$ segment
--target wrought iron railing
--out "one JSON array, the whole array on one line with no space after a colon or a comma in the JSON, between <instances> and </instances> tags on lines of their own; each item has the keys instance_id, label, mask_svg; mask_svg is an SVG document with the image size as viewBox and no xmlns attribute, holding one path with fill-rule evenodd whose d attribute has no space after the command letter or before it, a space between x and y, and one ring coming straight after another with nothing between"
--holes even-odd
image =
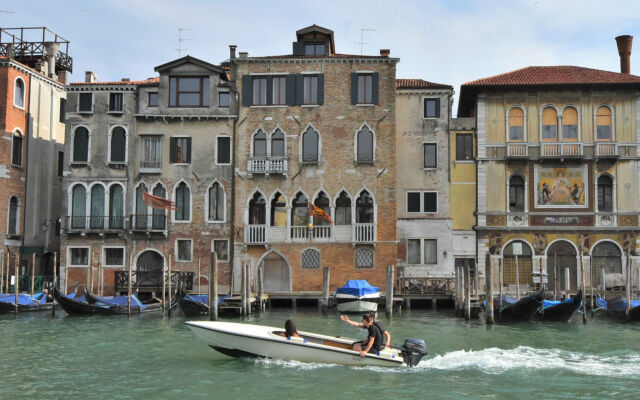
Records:
<instances>
[{"instance_id":1,"label":"wrought iron railing","mask_svg":"<svg viewBox=\"0 0 640 400\"><path fill-rule=\"evenodd\" d=\"M132 280L132 289L161 289L163 286L163 274L161 270L159 271L131 271ZM193 286L194 276L194 272L172 271L170 279L166 274L166 287L175 288L180 286L186 290L192 290ZM128 290L129 284L129 271L115 271L115 278L114 286L116 292L124 291Z\"/></svg>"},{"instance_id":2,"label":"wrought iron railing","mask_svg":"<svg viewBox=\"0 0 640 400\"><path fill-rule=\"evenodd\" d=\"M123 216L67 216L67 230L70 232L97 232L120 231L124 229L126 225L126 218Z\"/></svg>"},{"instance_id":3,"label":"wrought iron railing","mask_svg":"<svg viewBox=\"0 0 640 400\"><path fill-rule=\"evenodd\" d=\"M159 232L164 231L168 228L166 226L167 216L163 214L134 214L130 216L130 228L132 231L153 232Z\"/></svg>"}]
</instances>

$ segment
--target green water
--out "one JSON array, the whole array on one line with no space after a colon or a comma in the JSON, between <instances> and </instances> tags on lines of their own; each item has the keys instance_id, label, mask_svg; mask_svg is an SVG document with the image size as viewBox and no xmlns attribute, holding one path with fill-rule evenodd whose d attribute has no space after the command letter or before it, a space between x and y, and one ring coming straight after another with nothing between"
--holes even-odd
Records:
<instances>
[{"instance_id":1,"label":"green water","mask_svg":"<svg viewBox=\"0 0 640 400\"><path fill-rule=\"evenodd\" d=\"M0 399L279 399L324 399L372 397L378 399L554 399L567 398L592 399L640 399L640 324L623 324L596 317L585 326L579 321L566 324L538 323L488 327L477 322L466 323L448 311L413 310L394 314L393 321L381 316L381 320L392 334L392 342L399 344L407 337L423 337L429 346L429 356L415 368L377 368L228 358L212 350L197 340L178 315L169 319L156 315L102 317L70 317L60 310L54 319L49 314L13 316L0 316ZM363 337L365 332L342 323L335 312L323 317L316 309L276 309L245 319L249 323L283 326L285 319L294 318L299 329L349 337Z\"/></svg>"}]
</instances>

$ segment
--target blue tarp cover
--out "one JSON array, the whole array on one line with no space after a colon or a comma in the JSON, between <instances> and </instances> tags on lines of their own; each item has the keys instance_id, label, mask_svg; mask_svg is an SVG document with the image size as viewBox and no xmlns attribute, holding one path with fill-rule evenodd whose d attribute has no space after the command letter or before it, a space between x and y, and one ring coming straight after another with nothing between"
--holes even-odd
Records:
<instances>
[{"instance_id":1,"label":"blue tarp cover","mask_svg":"<svg viewBox=\"0 0 640 400\"><path fill-rule=\"evenodd\" d=\"M599 297L596 300L596 307L604 309L608 309L609 305L611 305L611 309L616 310L626 310L626 299L619 297L614 298L609 301L603 299ZM640 300L631 300L630 304L631 308L640 306Z\"/></svg>"},{"instance_id":2,"label":"blue tarp cover","mask_svg":"<svg viewBox=\"0 0 640 400\"><path fill-rule=\"evenodd\" d=\"M563 303L571 303L575 302L573 298L570 298L563 301L559 301L545 300L543 302L543 308L546 308Z\"/></svg>"},{"instance_id":3,"label":"blue tarp cover","mask_svg":"<svg viewBox=\"0 0 640 400\"><path fill-rule=\"evenodd\" d=\"M112 296L108 297L97 297L99 303L102 303L103 305L116 306L128 306L129 302L128 300L128 296ZM132 307L138 306L133 298L136 296L132 296L132 300L131 303Z\"/></svg>"},{"instance_id":4,"label":"blue tarp cover","mask_svg":"<svg viewBox=\"0 0 640 400\"><path fill-rule=\"evenodd\" d=\"M354 296L363 296L365 295L379 292L379 288L371 286L366 280L348 280L345 286L337 289L336 293L353 295Z\"/></svg>"},{"instance_id":5,"label":"blue tarp cover","mask_svg":"<svg viewBox=\"0 0 640 400\"><path fill-rule=\"evenodd\" d=\"M19 294L18 299L18 305L24 305L36 307L37 303L34 299L29 296L25 294ZM15 304L15 295L8 295L10 296L0 297L0 302Z\"/></svg>"},{"instance_id":6,"label":"blue tarp cover","mask_svg":"<svg viewBox=\"0 0 640 400\"><path fill-rule=\"evenodd\" d=\"M193 302L207 304L208 306L208 294L190 294L186 293L184 296L185 299ZM224 295L219 295L218 298L218 304L221 304L228 296L229 298L228 294Z\"/></svg>"}]
</instances>

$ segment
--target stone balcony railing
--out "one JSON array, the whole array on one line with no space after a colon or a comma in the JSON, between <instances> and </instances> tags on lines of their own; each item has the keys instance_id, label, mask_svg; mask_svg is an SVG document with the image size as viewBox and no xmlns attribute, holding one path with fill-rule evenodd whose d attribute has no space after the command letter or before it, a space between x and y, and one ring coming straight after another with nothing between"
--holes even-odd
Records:
<instances>
[{"instance_id":1,"label":"stone balcony railing","mask_svg":"<svg viewBox=\"0 0 640 400\"><path fill-rule=\"evenodd\" d=\"M584 152L583 143L579 142L541 142L540 158L580 158L584 157Z\"/></svg>"},{"instance_id":2,"label":"stone balcony railing","mask_svg":"<svg viewBox=\"0 0 640 400\"><path fill-rule=\"evenodd\" d=\"M264 224L244 226L244 243L247 245L265 245L269 243L304 242L326 242L374 244L377 239L377 228L375 223L356 223L348 225L317 225L310 228L307 226L269 226Z\"/></svg>"},{"instance_id":3,"label":"stone balcony railing","mask_svg":"<svg viewBox=\"0 0 640 400\"><path fill-rule=\"evenodd\" d=\"M255 174L263 174L267 176L271 174L281 174L287 177L288 169L288 161L286 157L250 157L247 162L247 172L249 177L251 177Z\"/></svg>"}]
</instances>

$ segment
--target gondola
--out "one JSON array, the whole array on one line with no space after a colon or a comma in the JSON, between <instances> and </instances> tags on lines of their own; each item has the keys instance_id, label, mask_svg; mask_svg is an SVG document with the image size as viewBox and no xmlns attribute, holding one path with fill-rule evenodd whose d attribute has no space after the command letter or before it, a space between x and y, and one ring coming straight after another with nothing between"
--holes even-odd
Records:
<instances>
[{"instance_id":1,"label":"gondola","mask_svg":"<svg viewBox=\"0 0 640 400\"><path fill-rule=\"evenodd\" d=\"M582 303L583 297L582 290L579 290L575 297L567 299L563 301L558 301L544 300L542 307L539 308L536 313L536 319L545 321L566 322L572 317L576 310L578 310Z\"/></svg>"},{"instance_id":2,"label":"gondola","mask_svg":"<svg viewBox=\"0 0 640 400\"><path fill-rule=\"evenodd\" d=\"M505 296L502 297L502 303L499 297L494 300L494 317L496 322L501 322L506 323L513 322L526 321L530 319L541 305L544 297L544 287L540 291L533 295L528 295L519 300Z\"/></svg>"},{"instance_id":3,"label":"gondola","mask_svg":"<svg viewBox=\"0 0 640 400\"><path fill-rule=\"evenodd\" d=\"M631 300L629 311L627 315L627 302L625 298L621 296L617 296L608 301L600 297L596 298L596 307L605 311L607 315L615 319L627 321L640 321L640 300Z\"/></svg>"},{"instance_id":4,"label":"gondola","mask_svg":"<svg viewBox=\"0 0 640 400\"><path fill-rule=\"evenodd\" d=\"M108 315L129 314L129 309L132 314L155 312L162 310L162 301L156 298L144 303L139 300L135 294L131 295L130 309L128 296L118 296L100 297L92 295L89 291L84 294L87 302L94 305L96 314Z\"/></svg>"},{"instance_id":5,"label":"gondola","mask_svg":"<svg viewBox=\"0 0 640 400\"><path fill-rule=\"evenodd\" d=\"M80 315L95 314L95 306L88 303L84 296L77 296L73 293L69 295L65 295L59 291L58 287L54 287L52 293L53 297L60 305L67 314L72 315Z\"/></svg>"},{"instance_id":6,"label":"gondola","mask_svg":"<svg viewBox=\"0 0 640 400\"><path fill-rule=\"evenodd\" d=\"M44 293L38 293L32 297L26 294L18 294L18 313L27 312L44 311L51 310L55 303L52 302L48 302L47 295ZM0 314L8 314L16 312L15 299L15 295L9 293L9 295L0 297Z\"/></svg>"},{"instance_id":7,"label":"gondola","mask_svg":"<svg viewBox=\"0 0 640 400\"><path fill-rule=\"evenodd\" d=\"M178 294L178 302L184 315L190 317L202 315L207 315L209 312L208 294L191 294L181 290ZM229 295L224 295L222 296L218 296L218 305L220 305Z\"/></svg>"}]
</instances>

